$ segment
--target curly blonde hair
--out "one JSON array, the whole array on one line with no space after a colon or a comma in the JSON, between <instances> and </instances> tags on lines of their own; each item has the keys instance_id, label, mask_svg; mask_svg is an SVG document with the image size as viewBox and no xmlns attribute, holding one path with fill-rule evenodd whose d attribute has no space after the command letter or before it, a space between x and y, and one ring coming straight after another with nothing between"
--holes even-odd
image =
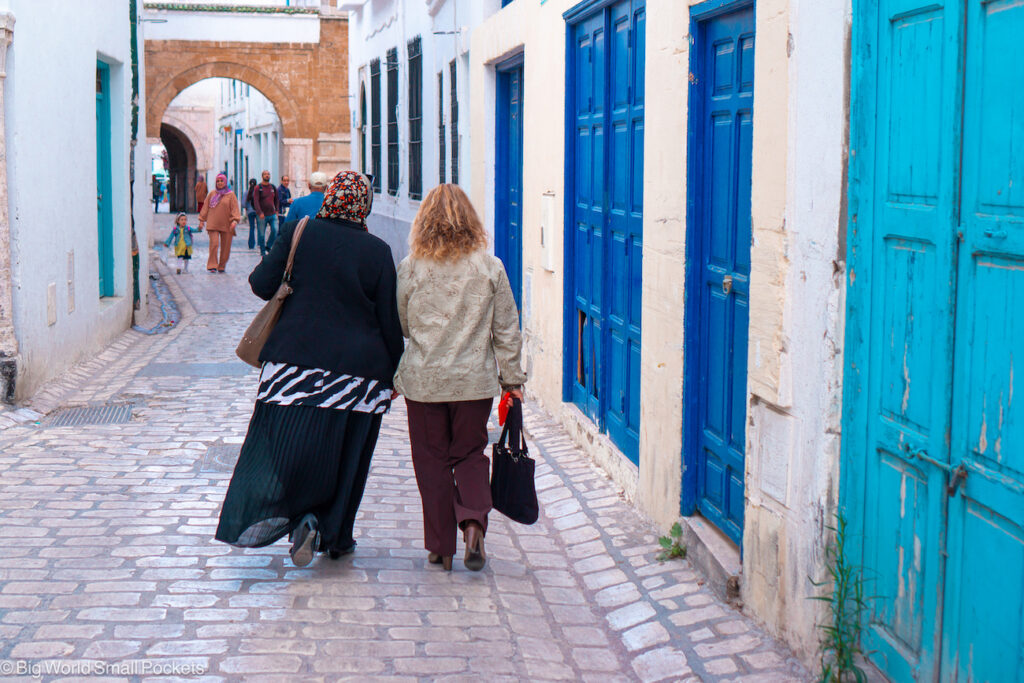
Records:
<instances>
[{"instance_id":1,"label":"curly blonde hair","mask_svg":"<svg viewBox=\"0 0 1024 683\"><path fill-rule=\"evenodd\" d=\"M487 237L480 219L466 194L457 184L441 184L431 190L423 201L412 225L409 241L412 255L417 258L425 258L441 261L457 260L487 245Z\"/></svg>"}]
</instances>

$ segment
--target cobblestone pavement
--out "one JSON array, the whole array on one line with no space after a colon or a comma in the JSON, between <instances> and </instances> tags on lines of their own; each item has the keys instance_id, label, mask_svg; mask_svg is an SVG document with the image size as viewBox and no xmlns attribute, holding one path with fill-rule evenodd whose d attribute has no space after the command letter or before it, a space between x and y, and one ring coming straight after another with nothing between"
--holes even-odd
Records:
<instances>
[{"instance_id":1,"label":"cobblestone pavement","mask_svg":"<svg viewBox=\"0 0 1024 683\"><path fill-rule=\"evenodd\" d=\"M242 236L226 275L210 275L201 266L188 275L157 265L180 307L182 320L163 334L125 333L102 353L47 386L0 429L0 675L28 672L49 680L103 674L110 680L384 680L777 681L807 680L807 672L747 618L714 597L686 561L656 562L656 529L623 501L618 490L545 415L531 407L528 419L544 515L535 526L516 525L495 514L486 540L490 561L483 573L466 572L458 558L451 574L427 563L422 545L421 520L401 400L385 420L357 530L358 550L339 561L320 559L302 570L290 564L285 541L263 549L237 550L212 540L219 508L250 415L256 372L233 357L236 338L260 303L246 290L245 277L259 256L246 250ZM58 409L128 403L132 418L120 424L53 426ZM197 240L197 266L204 264L206 236Z\"/></svg>"}]
</instances>

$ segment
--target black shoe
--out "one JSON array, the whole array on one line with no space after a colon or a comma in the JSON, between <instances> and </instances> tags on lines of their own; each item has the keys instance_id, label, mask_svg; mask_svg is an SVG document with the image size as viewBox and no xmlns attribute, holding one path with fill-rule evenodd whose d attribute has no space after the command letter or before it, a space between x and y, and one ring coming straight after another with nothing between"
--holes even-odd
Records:
<instances>
[{"instance_id":1,"label":"black shoe","mask_svg":"<svg viewBox=\"0 0 1024 683\"><path fill-rule=\"evenodd\" d=\"M304 567L310 564L314 555L314 549L318 543L318 533L316 517L312 514L307 514L301 521L293 533L293 542L290 553L293 564L298 567Z\"/></svg>"},{"instance_id":2,"label":"black shoe","mask_svg":"<svg viewBox=\"0 0 1024 683\"><path fill-rule=\"evenodd\" d=\"M354 544L346 548L339 550L332 549L327 551L327 553L330 559L335 560L340 558L345 555L352 554L355 549L355 544Z\"/></svg>"}]
</instances>

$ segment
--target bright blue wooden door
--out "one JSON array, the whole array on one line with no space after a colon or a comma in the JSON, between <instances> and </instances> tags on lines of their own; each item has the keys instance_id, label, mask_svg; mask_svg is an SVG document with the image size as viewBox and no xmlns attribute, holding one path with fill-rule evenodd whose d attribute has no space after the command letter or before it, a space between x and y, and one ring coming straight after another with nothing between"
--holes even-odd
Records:
<instances>
[{"instance_id":1,"label":"bright blue wooden door","mask_svg":"<svg viewBox=\"0 0 1024 683\"><path fill-rule=\"evenodd\" d=\"M741 542L743 524L747 354L751 224L752 114L754 79L754 8L750 6L697 22L693 70L696 114L691 118L691 142L694 146L690 175L691 210L689 258L693 259L687 290L698 300L690 307L687 328L687 360L696 366L689 371L686 398L691 424L696 426L686 457L687 467L695 467L696 508L737 543Z\"/></svg>"},{"instance_id":2,"label":"bright blue wooden door","mask_svg":"<svg viewBox=\"0 0 1024 683\"><path fill-rule=\"evenodd\" d=\"M1024 338L1024 87L1024 4L1018 0L971 0L967 5L960 218L950 465L967 474L948 503L948 528L941 680L1024 682Z\"/></svg>"},{"instance_id":3,"label":"bright blue wooden door","mask_svg":"<svg viewBox=\"0 0 1024 683\"><path fill-rule=\"evenodd\" d=\"M110 87L109 66L102 62L97 62L96 79L96 147L97 169L97 233L99 293L101 297L114 295L113 268L113 228L111 200L112 185L111 178L111 146Z\"/></svg>"},{"instance_id":4,"label":"bright blue wooden door","mask_svg":"<svg viewBox=\"0 0 1024 683\"><path fill-rule=\"evenodd\" d=\"M1024 81L1024 64L1017 44L1024 29L1024 6L1019 2L985 1L939 4L917 0L864 0L855 6L855 46L851 133L851 194L844 432L843 498L857 538L863 538L863 563L873 599L864 645L874 661L894 680L1022 681L1022 647L1024 546L1023 413L1013 405L1014 359L1024 355L1024 328L1015 319L1024 308L1024 230L1024 194L1012 184L1024 168L1024 96L1006 84Z\"/></svg>"},{"instance_id":5,"label":"bright blue wooden door","mask_svg":"<svg viewBox=\"0 0 1024 683\"><path fill-rule=\"evenodd\" d=\"M496 157L495 252L504 264L517 305L521 310L522 294L522 181L523 145L523 66L519 66L498 72Z\"/></svg>"},{"instance_id":6,"label":"bright blue wooden door","mask_svg":"<svg viewBox=\"0 0 1024 683\"><path fill-rule=\"evenodd\" d=\"M572 303L567 314L567 397L595 422L634 463L639 458L642 231L645 4L642 0L622 0L571 26L569 90L572 192L567 227L572 272L569 287Z\"/></svg>"}]
</instances>

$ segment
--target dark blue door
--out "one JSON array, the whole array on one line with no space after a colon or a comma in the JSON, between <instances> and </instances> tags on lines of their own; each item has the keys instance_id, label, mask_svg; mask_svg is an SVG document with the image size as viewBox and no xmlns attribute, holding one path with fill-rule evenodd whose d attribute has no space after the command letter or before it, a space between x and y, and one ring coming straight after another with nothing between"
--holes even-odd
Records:
<instances>
[{"instance_id":1,"label":"dark blue door","mask_svg":"<svg viewBox=\"0 0 1024 683\"><path fill-rule=\"evenodd\" d=\"M749 7L696 22L692 87L690 194L689 248L690 268L687 291L691 298L686 327L688 376L686 395L690 428L686 464L694 479L690 484L698 510L739 544L743 525L747 352L751 222L752 111L754 78L754 9Z\"/></svg>"},{"instance_id":2,"label":"dark blue door","mask_svg":"<svg viewBox=\"0 0 1024 683\"><path fill-rule=\"evenodd\" d=\"M523 68L521 63L510 68L498 71L496 138L496 152L495 253L504 264L517 305L521 310L522 294L522 175L523 153Z\"/></svg>"},{"instance_id":3,"label":"dark blue door","mask_svg":"<svg viewBox=\"0 0 1024 683\"><path fill-rule=\"evenodd\" d=\"M570 112L569 153L572 195L565 226L571 275L567 282L570 301L567 313L566 397L598 424L634 463L639 458L642 225L645 9L643 0L622 0L572 25L568 101Z\"/></svg>"}]
</instances>

